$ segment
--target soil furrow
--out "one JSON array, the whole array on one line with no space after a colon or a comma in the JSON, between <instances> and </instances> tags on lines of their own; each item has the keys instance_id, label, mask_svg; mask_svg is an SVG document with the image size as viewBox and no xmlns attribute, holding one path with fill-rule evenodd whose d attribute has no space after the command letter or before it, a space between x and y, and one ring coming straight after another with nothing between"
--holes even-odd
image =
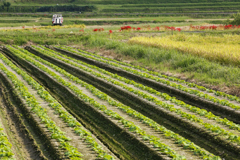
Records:
<instances>
[{"instance_id":1,"label":"soil furrow","mask_svg":"<svg viewBox=\"0 0 240 160\"><path fill-rule=\"evenodd\" d=\"M73 73L75 75L74 73L76 73L77 70L76 69L74 69L73 68L68 70L70 73ZM206 133L203 134L204 135L204 134L208 134L209 131L205 131ZM220 150L222 150L222 149L218 148L218 150L220 152ZM88 77L87 75L84 75L84 77ZM97 81L97 78L95 78L95 81ZM53 61L50 62L55 63ZM194 125L197 126L197 124ZM212 138L212 139L215 139L215 138ZM124 99L126 99L126 97ZM99 83L99 82L96 82ZM194 123L191 123L194 124ZM214 136L215 137L216 135ZM75 72L73 73L73 72ZM47 58L46 58L47 59ZM61 66L61 65L60 66ZM156 113L155 113L156 114ZM199 128L200 129L200 128ZM195 140L196 141L196 140ZM223 146L224 146L224 145ZM211 150L211 149L210 149ZM230 153L231 154L231 153Z\"/></svg>"},{"instance_id":2,"label":"soil furrow","mask_svg":"<svg viewBox=\"0 0 240 160\"><path fill-rule=\"evenodd\" d=\"M48 137L49 137L48 131L47 131L45 126L42 125L39 118L32 114L31 108L27 106L25 100L19 97L19 93L15 90L13 85L4 73L0 70L1 85L4 89L0 91L3 95L3 101L6 105L8 107L7 110L11 118L12 122L14 122L13 130L17 129L16 130L16 134L13 136L18 136L23 139L12 143L17 143L15 147L19 147L24 149L17 154L18 158L29 159L50 159L48 160L55 159L61 157L56 149L56 147L53 141L49 141ZM22 154L21 152L27 152ZM21 154L20 157L18 154Z\"/></svg>"},{"instance_id":3,"label":"soil furrow","mask_svg":"<svg viewBox=\"0 0 240 160\"><path fill-rule=\"evenodd\" d=\"M133 121L133 122L138 124L140 127L140 128L144 127L144 130L149 132L149 134L153 135L157 135L157 137L161 137L164 138L164 136L160 134L156 134L156 133L151 127L147 126L135 119L130 116L126 115L127 114L123 112L119 109L108 104L107 102L100 99L93 95L92 94L91 92L87 90L83 87L80 85L79 85L72 81L70 81L66 78L63 77L65 76L59 73L56 73L56 71L50 68L49 68L50 70L55 71L55 73L62 77L62 78L68 82L70 82L76 86L86 94L97 101L97 102L101 102L101 104L103 104L109 108L110 109L114 111L115 111L128 120ZM172 147L173 145L173 144L176 146L172 148L174 149L175 151L175 149L179 151L179 147L180 149L181 147L175 144L174 143L176 143L172 140L167 139L167 144L170 143ZM182 153L182 155L186 155L190 153L186 153L186 152L190 152L186 150L185 153Z\"/></svg>"},{"instance_id":4,"label":"soil furrow","mask_svg":"<svg viewBox=\"0 0 240 160\"><path fill-rule=\"evenodd\" d=\"M32 87L19 75L13 70L9 67L5 65L6 68L8 68L8 70L14 73L25 85L28 89L29 92L34 95L41 106L47 110L47 114L56 124L62 131L66 133L67 136L71 138L70 144L77 148L78 148L79 152L83 154L83 159L87 159L91 160L94 159L98 159L97 156L97 155L88 144L76 134L73 128L69 127L59 116L59 115L55 113L54 109L48 106L49 104L38 95L36 90L32 89ZM3 63L1 59L0 62L4 64L4 61ZM99 143L100 141L96 139ZM107 149L106 147L103 148ZM116 156L115 158L117 159Z\"/></svg>"},{"instance_id":5,"label":"soil furrow","mask_svg":"<svg viewBox=\"0 0 240 160\"><path fill-rule=\"evenodd\" d=\"M66 55L85 62L96 66L129 79L133 80L144 85L151 87L161 92L167 93L168 94L173 97L175 97L191 105L206 109L206 110L210 111L216 115L218 115L224 118L226 118L236 123L240 123L240 112L236 110L226 106L222 106L220 105L194 95L179 90L162 83L146 78L139 76L119 68L110 65L105 63L96 61L89 58L84 57L68 51L63 50L58 48L53 48L55 49L59 52Z\"/></svg>"},{"instance_id":6,"label":"soil furrow","mask_svg":"<svg viewBox=\"0 0 240 160\"><path fill-rule=\"evenodd\" d=\"M69 82L74 85L82 91L83 91L83 93L92 98L96 101L103 105L107 106L107 108L117 113L121 116L125 118L127 120L134 122L134 124L135 124L146 131L148 134L153 135L161 139L161 142L165 142L164 143L169 145L170 147L176 151L181 155L188 157L188 159L200 159L198 156L194 155L189 151L182 150L182 147L176 144L174 140L168 139L163 135L162 134L157 132L153 129L132 117L128 115L124 112L120 110L120 109L110 105L105 101L102 100L94 95L88 90L80 85L72 81L67 78L62 74L58 72L46 65L45 65L48 69L54 72L58 75L62 77L66 82ZM39 62L40 63L43 65L44 65L43 63ZM115 120L116 123L119 121Z\"/></svg>"},{"instance_id":7,"label":"soil furrow","mask_svg":"<svg viewBox=\"0 0 240 160\"><path fill-rule=\"evenodd\" d=\"M213 125L221 127L221 128L229 131L239 136L240 136L240 131L231 129L228 126L218 123L214 120L209 119L196 113L192 112L186 108L179 106L169 101L168 101L161 97L146 91L138 88L133 85L125 83L124 81L120 81L119 79L115 78L112 77L99 71L96 69L91 68L85 65L83 65L79 63L77 63L70 59L67 60L70 60L72 63L77 64L92 70L96 73L102 74L108 78L115 80L115 81L123 83L125 85L134 89L142 92L158 99L161 101L165 102L169 104L174 105L175 108L180 109L185 112L197 116L195 117L201 118L204 122L209 123ZM70 65L74 67L74 65L70 64ZM64 57L63 57L61 58L68 59ZM129 92L128 90L124 89L125 90L128 92ZM152 102L150 101L150 103L154 103ZM78 68L81 70L83 69ZM98 78L100 78L99 76Z\"/></svg>"},{"instance_id":8,"label":"soil furrow","mask_svg":"<svg viewBox=\"0 0 240 160\"><path fill-rule=\"evenodd\" d=\"M161 159L169 159L169 157L164 154L162 154L156 150L148 147L149 144L136 138L133 133L129 132L128 130L124 129L123 125L120 125L111 120L110 120L109 116L103 114L103 111L97 110L94 107L80 99L71 91L55 80L51 76L40 70L34 65L33 65L21 58L5 50L5 52L9 56L22 67L28 71L33 76L37 79L41 81L43 85L53 92L58 98L62 100L62 103L66 106L82 119L87 123L91 125L87 127L90 128L95 133L99 133L102 141L110 146L111 150L116 150L113 152L117 154L122 159L156 159L154 158ZM97 131L93 129L97 127ZM112 144L116 145L118 146L112 146Z\"/></svg>"},{"instance_id":9,"label":"soil furrow","mask_svg":"<svg viewBox=\"0 0 240 160\"><path fill-rule=\"evenodd\" d=\"M163 79L167 81L169 81L176 84L181 85L190 89L197 90L203 92L205 94L211 95L212 96L221 100L227 100L231 103L236 104L234 105L239 105L240 107L240 102L234 101L236 100L231 100L226 97L216 95L216 94L205 91L200 89L196 87L189 87L187 84L178 82L178 81L171 80L171 76L169 79L163 77L159 77L155 75L144 71L136 68L134 68L130 66L118 63L110 60L111 62L121 66L127 67L135 70L140 72L147 73L155 77ZM79 52L83 54L87 54L85 55L90 56L97 58L99 58L98 56L94 56L83 52L81 52L74 48L71 48L77 52ZM110 57L109 59L107 56L108 60L104 59L105 58L104 56L102 60L109 61Z\"/></svg>"}]
</instances>

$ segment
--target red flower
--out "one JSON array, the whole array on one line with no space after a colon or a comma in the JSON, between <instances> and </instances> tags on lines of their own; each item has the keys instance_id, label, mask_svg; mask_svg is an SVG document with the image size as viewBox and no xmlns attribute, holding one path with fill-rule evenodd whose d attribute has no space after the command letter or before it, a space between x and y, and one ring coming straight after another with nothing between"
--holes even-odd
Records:
<instances>
[{"instance_id":1,"label":"red flower","mask_svg":"<svg viewBox=\"0 0 240 160\"><path fill-rule=\"evenodd\" d=\"M159 32L160 28L160 26L159 28L158 26L154 28L154 30L158 30Z\"/></svg>"},{"instance_id":2,"label":"red flower","mask_svg":"<svg viewBox=\"0 0 240 160\"><path fill-rule=\"evenodd\" d=\"M142 29L140 28L139 26L137 29L138 31Z\"/></svg>"},{"instance_id":3,"label":"red flower","mask_svg":"<svg viewBox=\"0 0 240 160\"><path fill-rule=\"evenodd\" d=\"M111 30L109 30L110 35L113 31Z\"/></svg>"},{"instance_id":4,"label":"red flower","mask_svg":"<svg viewBox=\"0 0 240 160\"><path fill-rule=\"evenodd\" d=\"M121 27L121 30L129 30L133 27L129 26L125 26Z\"/></svg>"},{"instance_id":5,"label":"red flower","mask_svg":"<svg viewBox=\"0 0 240 160\"><path fill-rule=\"evenodd\" d=\"M181 30L181 28L176 28L176 30L180 32Z\"/></svg>"}]
</instances>

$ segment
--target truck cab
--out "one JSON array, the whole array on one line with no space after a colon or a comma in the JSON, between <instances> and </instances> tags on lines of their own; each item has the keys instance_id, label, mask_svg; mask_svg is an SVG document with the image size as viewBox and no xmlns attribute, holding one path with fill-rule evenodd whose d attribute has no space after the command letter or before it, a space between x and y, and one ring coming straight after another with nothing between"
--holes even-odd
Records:
<instances>
[{"instance_id":1,"label":"truck cab","mask_svg":"<svg viewBox=\"0 0 240 160\"><path fill-rule=\"evenodd\" d=\"M55 25L62 25L63 23L63 18L61 14L54 14L52 20L52 24Z\"/></svg>"}]
</instances>

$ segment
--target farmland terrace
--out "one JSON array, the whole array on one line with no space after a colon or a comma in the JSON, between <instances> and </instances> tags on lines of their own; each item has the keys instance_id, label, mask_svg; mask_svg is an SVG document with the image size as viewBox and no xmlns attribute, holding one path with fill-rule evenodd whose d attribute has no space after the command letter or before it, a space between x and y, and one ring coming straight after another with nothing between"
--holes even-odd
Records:
<instances>
[{"instance_id":1,"label":"farmland terrace","mask_svg":"<svg viewBox=\"0 0 240 160\"><path fill-rule=\"evenodd\" d=\"M164 0L150 0L146 2L142 0L138 1L122 0L115 0L111 1L107 0L91 0L87 1L71 0L63 0L57 1L53 0L47 1L33 1L17 0L15 1L8 1L12 4L10 6L2 4L3 7L0 8L0 12L6 12L11 13L15 12L20 13L27 13L50 12L74 12L83 14L84 13L101 15L108 14L110 15L114 13L117 14L129 14L136 13L141 14L152 13L165 14L193 14L191 13L199 14L203 14L221 12L225 13L225 14L238 12L240 2L236 0L229 1L225 0L208 0L210 1L202 0L174 0L170 1Z\"/></svg>"}]
</instances>

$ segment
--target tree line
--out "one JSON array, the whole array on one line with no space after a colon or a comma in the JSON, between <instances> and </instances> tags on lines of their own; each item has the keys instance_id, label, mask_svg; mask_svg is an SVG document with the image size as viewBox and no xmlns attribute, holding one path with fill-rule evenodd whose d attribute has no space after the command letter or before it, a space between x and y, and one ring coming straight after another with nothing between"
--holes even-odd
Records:
<instances>
[{"instance_id":1,"label":"tree line","mask_svg":"<svg viewBox=\"0 0 240 160\"><path fill-rule=\"evenodd\" d=\"M9 2L4 2L2 6L1 8L0 6L0 12L33 12L63 12L67 11L72 12L91 12L97 9L95 6L85 6L69 5L65 5L47 6L11 6L11 3Z\"/></svg>"}]
</instances>

